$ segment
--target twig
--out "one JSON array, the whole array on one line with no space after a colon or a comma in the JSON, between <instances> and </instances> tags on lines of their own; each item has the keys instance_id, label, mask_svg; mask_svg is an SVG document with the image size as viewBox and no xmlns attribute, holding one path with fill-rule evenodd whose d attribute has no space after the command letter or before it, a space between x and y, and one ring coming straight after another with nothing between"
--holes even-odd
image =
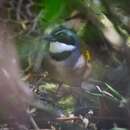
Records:
<instances>
[{"instance_id":1,"label":"twig","mask_svg":"<svg viewBox=\"0 0 130 130\"><path fill-rule=\"evenodd\" d=\"M21 13L21 8L23 1L24 0L19 0L16 11L16 18L19 22L21 19L20 15Z\"/></svg>"},{"instance_id":2,"label":"twig","mask_svg":"<svg viewBox=\"0 0 130 130\"><path fill-rule=\"evenodd\" d=\"M31 0L28 1L30 2L26 5L26 9L27 13L31 18L33 15L31 11L31 8L34 4L35 3Z\"/></svg>"},{"instance_id":3,"label":"twig","mask_svg":"<svg viewBox=\"0 0 130 130\"><path fill-rule=\"evenodd\" d=\"M40 130L37 124L32 116L30 114L30 120L35 130Z\"/></svg>"},{"instance_id":4,"label":"twig","mask_svg":"<svg viewBox=\"0 0 130 130\"><path fill-rule=\"evenodd\" d=\"M110 116L112 117L108 117L104 116L106 117L102 116L92 116L93 119L100 120L115 120L122 121L126 121L127 119L116 117ZM72 117L60 117L55 119L55 121L62 122L68 121L71 120L81 120L80 117L76 116Z\"/></svg>"},{"instance_id":5,"label":"twig","mask_svg":"<svg viewBox=\"0 0 130 130\"><path fill-rule=\"evenodd\" d=\"M75 116L73 117L64 117L56 118L56 121L59 122L65 122L71 120L81 120L79 117Z\"/></svg>"},{"instance_id":6,"label":"twig","mask_svg":"<svg viewBox=\"0 0 130 130\"><path fill-rule=\"evenodd\" d=\"M59 83L59 85L55 93L56 93L57 96L59 91L60 91L61 87L63 87L63 82Z\"/></svg>"},{"instance_id":7,"label":"twig","mask_svg":"<svg viewBox=\"0 0 130 130\"><path fill-rule=\"evenodd\" d=\"M42 11L34 18L32 27L29 31L28 34L32 33L36 28L40 17L41 17Z\"/></svg>"},{"instance_id":8,"label":"twig","mask_svg":"<svg viewBox=\"0 0 130 130\"><path fill-rule=\"evenodd\" d=\"M79 18L79 19L83 19L84 21L85 17L86 16L82 16L84 15L78 12L77 13L65 19L65 21L68 21Z\"/></svg>"}]
</instances>

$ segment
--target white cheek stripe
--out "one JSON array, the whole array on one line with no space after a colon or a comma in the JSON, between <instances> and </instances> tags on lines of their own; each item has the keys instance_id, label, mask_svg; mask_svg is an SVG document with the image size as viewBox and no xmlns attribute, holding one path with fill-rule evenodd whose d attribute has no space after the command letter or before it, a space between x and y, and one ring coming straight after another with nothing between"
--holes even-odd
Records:
<instances>
[{"instance_id":1,"label":"white cheek stripe","mask_svg":"<svg viewBox=\"0 0 130 130\"><path fill-rule=\"evenodd\" d=\"M64 43L60 42L51 42L50 45L49 51L52 53L61 53L65 51L71 51L75 49L76 47L73 45L68 45Z\"/></svg>"}]
</instances>

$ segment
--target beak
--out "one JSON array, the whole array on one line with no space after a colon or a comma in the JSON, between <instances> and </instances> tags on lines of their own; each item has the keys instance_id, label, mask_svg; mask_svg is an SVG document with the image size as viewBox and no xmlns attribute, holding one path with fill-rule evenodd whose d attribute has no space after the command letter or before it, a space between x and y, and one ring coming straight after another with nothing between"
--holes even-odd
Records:
<instances>
[{"instance_id":1,"label":"beak","mask_svg":"<svg viewBox=\"0 0 130 130\"><path fill-rule=\"evenodd\" d=\"M49 42L54 42L55 40L55 38L51 35L47 35L49 36L45 36L44 39L45 40Z\"/></svg>"}]
</instances>

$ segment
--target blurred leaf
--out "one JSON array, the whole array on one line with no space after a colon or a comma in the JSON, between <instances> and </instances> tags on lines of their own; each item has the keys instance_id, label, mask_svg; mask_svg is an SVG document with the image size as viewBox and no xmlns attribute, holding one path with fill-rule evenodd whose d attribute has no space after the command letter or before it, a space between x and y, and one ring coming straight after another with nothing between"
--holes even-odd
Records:
<instances>
[{"instance_id":1,"label":"blurred leaf","mask_svg":"<svg viewBox=\"0 0 130 130\"><path fill-rule=\"evenodd\" d=\"M101 37L100 34L99 30L96 26L91 23L87 23L87 24L84 28L82 38L86 41L88 42L86 43L93 43Z\"/></svg>"},{"instance_id":2,"label":"blurred leaf","mask_svg":"<svg viewBox=\"0 0 130 130\"><path fill-rule=\"evenodd\" d=\"M56 85L52 83L47 83L43 85L38 86L40 87L39 88L40 91L45 90L48 92L56 92L57 88L57 85Z\"/></svg>"},{"instance_id":3,"label":"blurred leaf","mask_svg":"<svg viewBox=\"0 0 130 130\"><path fill-rule=\"evenodd\" d=\"M61 99L58 103L60 107L61 107L67 112L72 112L74 108L75 101L73 97L71 96L67 96L62 98Z\"/></svg>"},{"instance_id":4,"label":"blurred leaf","mask_svg":"<svg viewBox=\"0 0 130 130\"><path fill-rule=\"evenodd\" d=\"M103 0L101 1L105 1L109 6L113 8L117 8L121 9L127 13L129 14L130 10L129 5L130 7L130 1L128 0L119 0L121 1L117 0Z\"/></svg>"},{"instance_id":5,"label":"blurred leaf","mask_svg":"<svg viewBox=\"0 0 130 130\"><path fill-rule=\"evenodd\" d=\"M129 130L125 128L114 127L116 128L112 128L111 130Z\"/></svg>"},{"instance_id":6,"label":"blurred leaf","mask_svg":"<svg viewBox=\"0 0 130 130\"><path fill-rule=\"evenodd\" d=\"M65 9L66 2L63 0L54 0L56 1L52 0L45 0L44 5L45 9L44 7L44 19L48 22L52 22L50 23L55 22L57 21L55 20L59 20L58 19L63 13Z\"/></svg>"},{"instance_id":7,"label":"blurred leaf","mask_svg":"<svg viewBox=\"0 0 130 130\"><path fill-rule=\"evenodd\" d=\"M101 13L101 12L105 12L106 11L100 0L86 0L85 4L89 7L91 6L91 8L95 11L97 15Z\"/></svg>"},{"instance_id":8,"label":"blurred leaf","mask_svg":"<svg viewBox=\"0 0 130 130\"><path fill-rule=\"evenodd\" d=\"M112 93L110 93L114 96L115 96L121 100L125 99L122 95L111 86L109 84L105 83L105 84L107 87Z\"/></svg>"}]
</instances>

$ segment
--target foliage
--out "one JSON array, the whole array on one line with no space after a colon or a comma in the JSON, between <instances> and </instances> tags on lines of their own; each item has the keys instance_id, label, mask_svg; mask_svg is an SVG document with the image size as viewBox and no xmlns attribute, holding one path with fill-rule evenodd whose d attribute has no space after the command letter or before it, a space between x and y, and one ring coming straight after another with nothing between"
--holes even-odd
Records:
<instances>
[{"instance_id":1,"label":"foliage","mask_svg":"<svg viewBox=\"0 0 130 130\"><path fill-rule=\"evenodd\" d=\"M62 98L61 98L59 102L58 103L60 107L64 109L66 113L69 113L74 111L74 107L75 101L73 97L71 96L67 96Z\"/></svg>"},{"instance_id":2,"label":"foliage","mask_svg":"<svg viewBox=\"0 0 130 130\"><path fill-rule=\"evenodd\" d=\"M44 75L43 69L41 65L45 56L47 55L48 51L48 44L44 39L48 33L50 33L56 26L63 25L68 27L75 31L80 38L81 44L81 50L85 50L90 49L93 58L91 63L93 67L92 74L90 79L99 80L104 80L104 75L108 76L107 75L106 67L109 71L111 68L118 67L125 60L128 67L128 71L130 72L130 56L129 52L130 15L129 16L130 8L130 0L66 0L21 0L12 0L7 2L5 6L5 17L0 19L12 25L15 33L13 37L16 39L16 45L20 60L23 67L23 71L26 71L25 75L30 76L27 80L31 84L32 84L42 92L47 92L48 97L50 97L51 101L67 113L74 111L76 103L82 105L78 101L74 96L69 96L76 92L74 91L71 92L70 86L66 91L65 87L59 89L58 86L59 82L50 83L50 80L48 75L41 80L41 76L40 79L36 74L36 77L33 75L39 67L38 73ZM126 101L128 95L122 95L115 89L119 86L108 85L110 84L104 84L107 89L103 89L96 83L95 89L98 89L98 93L91 93L100 96L98 97L108 96L120 103L124 100ZM89 93L83 92L86 94L79 95L84 97ZM123 83L125 88L127 83ZM129 77L129 75L126 75L125 78ZM120 62L117 63L115 59ZM29 67L28 71L25 70ZM116 81L118 79L112 79ZM126 79L122 79L123 82ZM118 74L117 78L120 76Z\"/></svg>"},{"instance_id":3,"label":"foliage","mask_svg":"<svg viewBox=\"0 0 130 130\"><path fill-rule=\"evenodd\" d=\"M42 91L53 92L53 93L56 92L57 88L57 86L55 84L47 83L45 85L41 85L40 84L39 89L42 93Z\"/></svg>"}]
</instances>

